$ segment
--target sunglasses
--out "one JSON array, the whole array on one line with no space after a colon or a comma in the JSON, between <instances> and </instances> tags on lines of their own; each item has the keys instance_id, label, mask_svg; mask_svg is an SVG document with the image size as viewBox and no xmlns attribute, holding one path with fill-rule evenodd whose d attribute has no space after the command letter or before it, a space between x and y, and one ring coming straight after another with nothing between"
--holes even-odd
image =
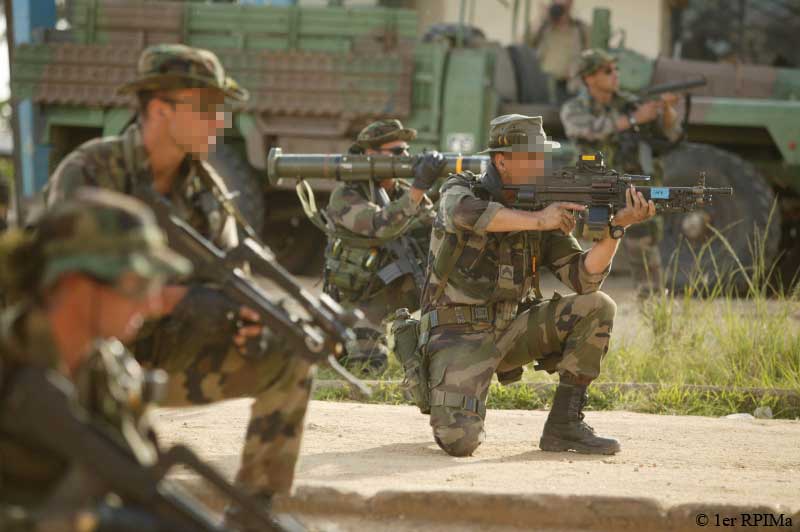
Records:
<instances>
[{"instance_id":1,"label":"sunglasses","mask_svg":"<svg viewBox=\"0 0 800 532\"><path fill-rule=\"evenodd\" d=\"M408 155L409 146L405 146L397 146L390 148L382 148L380 151L383 153L389 153L396 156Z\"/></svg>"},{"instance_id":2,"label":"sunglasses","mask_svg":"<svg viewBox=\"0 0 800 532\"><path fill-rule=\"evenodd\" d=\"M224 113L228 111L224 103L202 100L198 102L196 101L175 98L159 97L158 99L171 104L174 109L178 103L182 104L189 105L193 111L201 115L206 120L214 120L218 118L218 113Z\"/></svg>"}]
</instances>

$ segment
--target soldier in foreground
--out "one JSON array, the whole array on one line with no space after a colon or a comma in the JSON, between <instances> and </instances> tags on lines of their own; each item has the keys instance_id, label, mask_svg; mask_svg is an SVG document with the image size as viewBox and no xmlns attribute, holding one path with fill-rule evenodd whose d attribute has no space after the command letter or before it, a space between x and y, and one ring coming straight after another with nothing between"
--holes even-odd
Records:
<instances>
[{"instance_id":1,"label":"soldier in foreground","mask_svg":"<svg viewBox=\"0 0 800 532\"><path fill-rule=\"evenodd\" d=\"M141 372L130 354L123 349L111 349L112 358L96 357L95 343L114 337L124 340L132 339L147 316L159 311L161 288L169 276L188 274L191 265L167 247L151 213L138 201L109 191L82 191L78 200L61 203L45 214L31 234L7 233L0 241L0 284L17 294L17 304L0 315L0 484L0 530L35 530L129 530L122 525L138 522L121 509L102 504L103 493L93 493L88 477L77 480L65 460L14 436L9 395L22 368L37 368L74 384L80 407L119 431L124 423L137 427L146 404L125 401L128 397L114 392L142 389ZM58 442L59 433L51 435Z\"/></svg>"},{"instance_id":2,"label":"soldier in foreground","mask_svg":"<svg viewBox=\"0 0 800 532\"><path fill-rule=\"evenodd\" d=\"M644 133L671 142L679 140L682 134L680 122L674 107L678 97L672 93L663 94L660 99L639 102L633 95L620 91L615 58L603 50L593 49L583 52L578 73L585 85L577 96L566 103L561 110L561 118L567 137L576 143L580 153L593 153L600 151L605 154L608 167L625 173L653 175L654 182L660 184L661 169L648 146L635 137L623 148L620 135L624 132ZM659 217L631 229L623 240L623 246L630 258L633 277L640 297L662 292L664 285L661 258L658 247L662 231L662 223Z\"/></svg>"},{"instance_id":3,"label":"soldier in foreground","mask_svg":"<svg viewBox=\"0 0 800 532\"><path fill-rule=\"evenodd\" d=\"M421 290L411 273L397 266L399 258L384 246L387 242L406 235L413 241L411 247L421 250L409 259L418 262L423 270L431 224L434 216L432 204L425 194L440 174L446 162L439 152L427 152L415 166L415 178L411 184L401 180L387 179L379 183L369 182L342 183L331 194L326 213L336 228L329 235L324 273L325 291L345 306L362 310L366 318L356 326L359 352L349 352L345 361L349 367L361 367L375 373L381 373L389 362L384 320L392 316L396 309L405 307L413 311L418 308ZM355 153L408 156L409 142L416 137L416 130L406 128L397 120L382 120L364 127L349 152Z\"/></svg>"},{"instance_id":4,"label":"soldier in foreground","mask_svg":"<svg viewBox=\"0 0 800 532\"><path fill-rule=\"evenodd\" d=\"M542 450L610 454L620 451L616 440L600 437L582 420L588 385L599 375L601 360L607 351L616 309L614 302L600 290L619 242L607 235L584 252L571 233L577 223L572 212L584 210L584 205L557 202L536 213L505 208L504 185L533 183L545 173L551 150L560 146L546 139L540 116L504 115L491 121L488 150L492 161L484 175L461 174L451 177L443 186L431 241L428 280L423 296L420 341L429 365L430 421L437 444L451 456L469 456L484 440L484 419L488 389L494 372L503 384L521 379L523 365L536 360L537 368L559 373L560 380L539 445ZM652 218L656 207L630 188L626 207L615 214L612 224L625 228ZM543 300L538 289L539 271L545 266L576 294Z\"/></svg>"},{"instance_id":5,"label":"soldier in foreground","mask_svg":"<svg viewBox=\"0 0 800 532\"><path fill-rule=\"evenodd\" d=\"M171 406L198 405L238 397L254 397L236 484L269 506L274 493L287 493L292 485L311 385L311 364L286 352L279 341L258 323L258 314L248 307L242 307L212 286L191 279L185 284L165 287L163 318L147 324L131 346L137 358L144 366L165 369L171 378L166 403ZM48 205L70 197L79 186L94 186L135 194L139 187L151 187L171 204L172 212L221 249L231 249L237 244L237 211L222 180L204 159L225 123L225 99L244 100L248 94L229 78L214 53L181 45L156 45L145 50L140 57L137 79L121 87L119 92L135 94L138 101L138 119L119 136L89 141L65 158L51 177L47 194ZM232 510L226 519L244 529L249 526Z\"/></svg>"}]
</instances>

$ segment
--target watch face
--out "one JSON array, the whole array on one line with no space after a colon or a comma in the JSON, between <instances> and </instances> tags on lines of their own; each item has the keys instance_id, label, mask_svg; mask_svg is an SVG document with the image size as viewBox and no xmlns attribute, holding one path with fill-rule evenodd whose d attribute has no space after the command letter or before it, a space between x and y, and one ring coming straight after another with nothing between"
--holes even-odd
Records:
<instances>
[{"instance_id":1,"label":"watch face","mask_svg":"<svg viewBox=\"0 0 800 532\"><path fill-rule=\"evenodd\" d=\"M615 239L619 239L622 238L625 232L624 228L620 226L612 226L610 231L611 237Z\"/></svg>"}]
</instances>

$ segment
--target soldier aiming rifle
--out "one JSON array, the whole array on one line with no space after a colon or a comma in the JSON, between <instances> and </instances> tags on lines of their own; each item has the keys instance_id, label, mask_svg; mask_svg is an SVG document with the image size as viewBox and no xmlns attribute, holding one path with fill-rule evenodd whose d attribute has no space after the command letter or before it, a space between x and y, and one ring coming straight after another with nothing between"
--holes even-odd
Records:
<instances>
[{"instance_id":1,"label":"soldier aiming rifle","mask_svg":"<svg viewBox=\"0 0 800 532\"><path fill-rule=\"evenodd\" d=\"M626 173L651 175L655 184L661 185L663 174L658 156L681 139L683 133L676 107L679 98L676 92L705 84L705 80L677 83L643 92L638 95L619 90L619 78L615 58L600 48L582 52L577 74L584 84L578 95L562 107L561 120L568 138L575 142L581 154L605 153L607 167ZM663 223L659 217L632 228L622 242L630 259L632 272L638 295L643 298L663 291L665 286L658 244L662 235Z\"/></svg>"}]
</instances>

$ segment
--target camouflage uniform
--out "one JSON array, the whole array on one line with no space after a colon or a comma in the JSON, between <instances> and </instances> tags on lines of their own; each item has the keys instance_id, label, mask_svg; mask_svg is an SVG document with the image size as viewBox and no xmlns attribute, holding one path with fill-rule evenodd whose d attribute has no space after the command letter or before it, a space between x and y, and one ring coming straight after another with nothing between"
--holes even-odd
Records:
<instances>
[{"instance_id":1,"label":"camouflage uniform","mask_svg":"<svg viewBox=\"0 0 800 532\"><path fill-rule=\"evenodd\" d=\"M429 364L430 420L436 444L453 456L469 456L484 439L485 406L490 383L494 372L505 383L519 380L524 364L537 360L538 369L558 372L573 382L586 384L599 375L601 360L607 351L616 308L613 301L599 289L608 272L589 274L584 265L586 255L574 237L557 231L499 233L485 231L491 220L504 206L500 177L492 163L482 176L466 173L451 177L444 185L432 233L427 284L423 297L420 341ZM541 118L510 115L492 120L490 150L508 151L508 136L541 131ZM545 266L577 294L543 300L538 291L539 270Z\"/></svg>"},{"instance_id":2,"label":"camouflage uniform","mask_svg":"<svg viewBox=\"0 0 800 532\"><path fill-rule=\"evenodd\" d=\"M640 146L632 144L622 149L615 122L622 116L629 116L634 112L638 101L634 94L618 91L607 105L602 105L593 100L586 87L582 87L578 95L563 106L561 112L561 120L568 138L574 141L580 153L603 152L607 166L622 172L637 174L647 173L652 175L654 184L661 184L663 174L658 160L653 160L649 145ZM622 242L631 262L632 274L640 294L645 295L658 286L663 286L662 263L658 247L662 232L662 219L655 218L650 221L630 228ZM664 144L677 141L682 133L680 123L676 122L670 130L664 130L660 118L638 127L644 138L662 139ZM587 75L616 60L602 50L587 50L582 56L580 75Z\"/></svg>"},{"instance_id":3,"label":"camouflage uniform","mask_svg":"<svg viewBox=\"0 0 800 532\"><path fill-rule=\"evenodd\" d=\"M189 291L170 316L145 326L132 348L137 358L144 366L166 369L170 378L166 404L170 406L201 405L232 398L254 397L236 483L248 492L269 498L273 493L288 491L292 485L312 379L310 364L300 357L292 356L274 343L268 351L256 357L244 357L234 344L235 324L230 318L240 307L212 287L190 279ZM90 185L135 194L137 187L150 185L153 181L148 155L143 145L139 125L132 125L120 136L89 141L65 158L51 177L46 198L50 205L70 196L77 186ZM169 196L175 214L186 221L202 235L227 250L237 243L236 223L229 213L232 207L226 199L228 190L210 165L187 155ZM226 77L213 54L177 45L161 45L145 50L140 61L140 79L126 86L125 90L183 86L235 87L235 82ZM226 92L229 96L242 95L241 88ZM203 68L208 62L215 68L212 72ZM192 74L188 80L182 77L187 71Z\"/></svg>"},{"instance_id":4,"label":"camouflage uniform","mask_svg":"<svg viewBox=\"0 0 800 532\"><path fill-rule=\"evenodd\" d=\"M430 229L434 215L431 202L425 197L418 205L414 205L408 193L410 186L406 181L395 180L387 194L388 203L382 205L376 197L381 191L379 185L374 183L343 183L332 192L326 211L329 219L335 225L335 232L329 235L329 243L326 249L325 290L348 308L359 308L366 317L356 325L360 355L356 362L366 363L377 371L386 365L386 341L384 320L392 316L397 308L418 309L420 293L412 275L398 272L387 277L391 280L387 283L377 274L382 271L390 271L396 258L383 244L402 235L409 236L420 251L420 255L412 259L422 263L428 245ZM359 135L352 151L369 147L376 147L393 140L411 140L417 135L415 130L403 128L398 120L382 120L367 126Z\"/></svg>"},{"instance_id":5,"label":"camouflage uniform","mask_svg":"<svg viewBox=\"0 0 800 532\"><path fill-rule=\"evenodd\" d=\"M11 258L13 247L28 245L21 235L8 235L0 262L5 270L3 280L18 291L24 289L28 296L0 315L0 396L12 389L19 371L25 368L36 368L48 373L52 379L66 383L68 372L54 340L48 316L41 305L40 295L65 273L80 272L111 283L123 272L132 271L147 279L189 273L189 263L168 249L153 217L140 202L114 194L82 191L80 200L61 203L49 212L37 223L35 236L31 237L38 252ZM32 530L35 522L42 529L71 530L78 510L94 511L102 496L78 474L74 476L70 462L21 438L14 430L14 418L7 416L9 404L0 400L0 531ZM120 439L130 444L151 445L142 437L132 440L146 424L146 400L143 396L143 373L131 355L118 341L106 340L74 375L70 384L75 387L76 407L107 426L118 429Z\"/></svg>"}]
</instances>

